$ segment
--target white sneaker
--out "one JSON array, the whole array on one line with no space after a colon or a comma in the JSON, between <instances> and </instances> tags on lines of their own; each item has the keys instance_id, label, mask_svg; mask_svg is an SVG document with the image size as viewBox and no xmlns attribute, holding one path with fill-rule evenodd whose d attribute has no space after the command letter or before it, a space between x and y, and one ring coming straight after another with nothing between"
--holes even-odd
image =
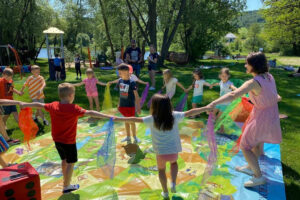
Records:
<instances>
[{"instance_id":1,"label":"white sneaker","mask_svg":"<svg viewBox=\"0 0 300 200\"><path fill-rule=\"evenodd\" d=\"M267 180L266 182L266 179L262 176L258 178L252 177L251 179L244 183L244 186L247 187L252 187L266 184Z\"/></svg>"},{"instance_id":2,"label":"white sneaker","mask_svg":"<svg viewBox=\"0 0 300 200\"><path fill-rule=\"evenodd\" d=\"M253 176L254 174L252 170L250 169L248 165L246 165L244 166L236 167L235 170L239 172L244 173L248 175Z\"/></svg>"},{"instance_id":3,"label":"white sneaker","mask_svg":"<svg viewBox=\"0 0 300 200\"><path fill-rule=\"evenodd\" d=\"M78 190L80 186L78 185L80 184L76 184L74 185L70 185L66 187L64 187L63 191L64 195L65 193L69 193L73 191Z\"/></svg>"},{"instance_id":4,"label":"white sneaker","mask_svg":"<svg viewBox=\"0 0 300 200\"><path fill-rule=\"evenodd\" d=\"M164 199L169 199L169 195L167 191L166 193L162 191L161 194Z\"/></svg>"},{"instance_id":5,"label":"white sneaker","mask_svg":"<svg viewBox=\"0 0 300 200\"><path fill-rule=\"evenodd\" d=\"M151 86L149 89L150 91L154 91L155 89L156 88Z\"/></svg>"},{"instance_id":6,"label":"white sneaker","mask_svg":"<svg viewBox=\"0 0 300 200\"><path fill-rule=\"evenodd\" d=\"M172 193L176 193L176 183L171 183L171 191Z\"/></svg>"},{"instance_id":7,"label":"white sneaker","mask_svg":"<svg viewBox=\"0 0 300 200\"><path fill-rule=\"evenodd\" d=\"M131 142L131 138L130 137L126 137L122 140L120 141L122 142Z\"/></svg>"},{"instance_id":8,"label":"white sneaker","mask_svg":"<svg viewBox=\"0 0 300 200\"><path fill-rule=\"evenodd\" d=\"M139 138L135 137L134 138L134 143L140 143L141 141Z\"/></svg>"}]
</instances>

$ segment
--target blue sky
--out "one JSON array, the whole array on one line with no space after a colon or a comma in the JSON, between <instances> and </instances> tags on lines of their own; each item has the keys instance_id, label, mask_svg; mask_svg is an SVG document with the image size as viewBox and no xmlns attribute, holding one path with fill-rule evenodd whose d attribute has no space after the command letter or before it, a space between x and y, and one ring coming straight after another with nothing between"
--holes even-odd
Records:
<instances>
[{"instance_id":1,"label":"blue sky","mask_svg":"<svg viewBox=\"0 0 300 200\"><path fill-rule=\"evenodd\" d=\"M263 7L261 6L263 5L261 1L262 0L247 0L247 6L246 10L249 11L253 10L257 10Z\"/></svg>"}]
</instances>

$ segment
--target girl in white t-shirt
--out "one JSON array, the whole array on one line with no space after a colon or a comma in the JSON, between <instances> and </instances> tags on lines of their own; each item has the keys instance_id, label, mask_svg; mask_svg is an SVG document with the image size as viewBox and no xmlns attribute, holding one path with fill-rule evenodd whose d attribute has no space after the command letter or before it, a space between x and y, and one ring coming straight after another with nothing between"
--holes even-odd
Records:
<instances>
[{"instance_id":1,"label":"girl in white t-shirt","mask_svg":"<svg viewBox=\"0 0 300 200\"><path fill-rule=\"evenodd\" d=\"M182 84L178 82L178 80L177 79L173 77L171 70L167 69L163 71L163 75L164 85L161 89L166 88L166 93L171 100L174 95L175 95L176 91L176 86L178 86L184 90L185 92L186 90Z\"/></svg>"},{"instance_id":2,"label":"girl in white t-shirt","mask_svg":"<svg viewBox=\"0 0 300 200\"><path fill-rule=\"evenodd\" d=\"M152 101L150 111L151 115L142 118L138 117L132 117L126 118L116 117L115 120L117 121L134 122L142 122L150 128L151 132L153 147L156 154L157 165L159 173L159 179L161 183L163 191L161 195L165 198L168 198L168 193L166 172L166 163L170 161L170 168L172 181L171 188L171 193L176 193L176 179L178 172L178 166L177 162L178 156L178 152L182 151L178 125L183 119L185 117L193 116L201 113L202 112L209 111L206 107L193 109L185 112L174 112L169 97L166 95L156 94L152 97Z\"/></svg>"},{"instance_id":3,"label":"girl in white t-shirt","mask_svg":"<svg viewBox=\"0 0 300 200\"><path fill-rule=\"evenodd\" d=\"M219 78L222 80L218 83L212 84L212 88L214 86L220 86L220 97L237 89L229 79L230 77L230 72L228 68L222 68L219 74ZM216 117L219 118L224 111L231 102L227 102L227 103L217 105L215 111L214 109L214 114L218 116ZM220 128L219 132L222 133L224 133L224 128L223 124Z\"/></svg>"},{"instance_id":4,"label":"girl in white t-shirt","mask_svg":"<svg viewBox=\"0 0 300 200\"><path fill-rule=\"evenodd\" d=\"M187 92L191 90L191 89L195 89L193 91L192 106L193 108L197 108L197 104L201 104L202 103L203 95L203 87L206 86L212 88L212 85L208 83L203 79L203 75L200 69L196 69L195 71L194 69L193 75L194 81L192 85L186 90ZM195 118L195 116L190 117L193 118Z\"/></svg>"}]
</instances>

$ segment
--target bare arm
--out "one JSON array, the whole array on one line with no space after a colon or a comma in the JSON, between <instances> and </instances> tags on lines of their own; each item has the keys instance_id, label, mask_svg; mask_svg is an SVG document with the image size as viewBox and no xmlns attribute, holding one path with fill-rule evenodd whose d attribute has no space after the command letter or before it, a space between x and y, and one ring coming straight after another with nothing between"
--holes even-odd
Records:
<instances>
[{"instance_id":1,"label":"bare arm","mask_svg":"<svg viewBox=\"0 0 300 200\"><path fill-rule=\"evenodd\" d=\"M186 91L186 90L182 84L178 82L175 84L178 86L185 91Z\"/></svg>"},{"instance_id":2,"label":"bare arm","mask_svg":"<svg viewBox=\"0 0 300 200\"><path fill-rule=\"evenodd\" d=\"M282 99L282 98L278 93L278 101L279 103Z\"/></svg>"},{"instance_id":3,"label":"bare arm","mask_svg":"<svg viewBox=\"0 0 300 200\"><path fill-rule=\"evenodd\" d=\"M212 102L208 105L209 108L213 108L214 107L218 104L227 103L225 102L230 102L239 97L240 97L245 94L252 90L257 91L255 92L259 92L261 91L261 87L260 86L256 81L252 79L244 83L241 87L236 90L225 95Z\"/></svg>"},{"instance_id":4,"label":"bare arm","mask_svg":"<svg viewBox=\"0 0 300 200\"><path fill-rule=\"evenodd\" d=\"M44 103L40 103L36 102L32 103L27 103L21 102L20 105L21 108L29 107L32 108L43 109L45 105Z\"/></svg>"},{"instance_id":5,"label":"bare arm","mask_svg":"<svg viewBox=\"0 0 300 200\"><path fill-rule=\"evenodd\" d=\"M230 84L230 87L233 91L238 89L232 84L231 86Z\"/></svg>"},{"instance_id":6,"label":"bare arm","mask_svg":"<svg viewBox=\"0 0 300 200\"><path fill-rule=\"evenodd\" d=\"M79 83L74 84L72 85L76 87L81 86L85 84L84 82L81 82Z\"/></svg>"},{"instance_id":7,"label":"bare arm","mask_svg":"<svg viewBox=\"0 0 300 200\"><path fill-rule=\"evenodd\" d=\"M102 86L106 86L108 84L106 83L102 83L104 82L97 81L97 84Z\"/></svg>"},{"instance_id":8,"label":"bare arm","mask_svg":"<svg viewBox=\"0 0 300 200\"><path fill-rule=\"evenodd\" d=\"M185 112L184 113L185 117L187 117L197 115L203 112L205 112L211 110L213 110L206 107L200 107L202 108L197 108L189 110Z\"/></svg>"},{"instance_id":9,"label":"bare arm","mask_svg":"<svg viewBox=\"0 0 300 200\"><path fill-rule=\"evenodd\" d=\"M116 80L108 82L107 84L109 84L109 85L118 83L119 79L116 79Z\"/></svg>"},{"instance_id":10,"label":"bare arm","mask_svg":"<svg viewBox=\"0 0 300 200\"><path fill-rule=\"evenodd\" d=\"M88 116L96 118L113 118L113 116L104 114L93 110L87 110L84 115L84 116Z\"/></svg>"},{"instance_id":11,"label":"bare arm","mask_svg":"<svg viewBox=\"0 0 300 200\"><path fill-rule=\"evenodd\" d=\"M140 100L137 90L134 90L135 100L136 109L138 114L140 114L141 110L140 105Z\"/></svg>"},{"instance_id":12,"label":"bare arm","mask_svg":"<svg viewBox=\"0 0 300 200\"><path fill-rule=\"evenodd\" d=\"M211 87L218 86L220 85L220 83L215 83L210 85L213 86Z\"/></svg>"},{"instance_id":13,"label":"bare arm","mask_svg":"<svg viewBox=\"0 0 300 200\"><path fill-rule=\"evenodd\" d=\"M14 88L13 91L13 93L15 93L21 96L22 94L23 93L19 91Z\"/></svg>"},{"instance_id":14,"label":"bare arm","mask_svg":"<svg viewBox=\"0 0 300 200\"><path fill-rule=\"evenodd\" d=\"M114 117L114 121L126 122L141 123L143 122L143 119L140 117Z\"/></svg>"},{"instance_id":15,"label":"bare arm","mask_svg":"<svg viewBox=\"0 0 300 200\"><path fill-rule=\"evenodd\" d=\"M149 82L145 82L140 79L138 79L137 82L142 84L147 85L148 83Z\"/></svg>"},{"instance_id":16,"label":"bare arm","mask_svg":"<svg viewBox=\"0 0 300 200\"><path fill-rule=\"evenodd\" d=\"M21 102L20 101L10 100L5 99L1 99L0 101L0 105L8 106L11 105L19 105Z\"/></svg>"}]
</instances>

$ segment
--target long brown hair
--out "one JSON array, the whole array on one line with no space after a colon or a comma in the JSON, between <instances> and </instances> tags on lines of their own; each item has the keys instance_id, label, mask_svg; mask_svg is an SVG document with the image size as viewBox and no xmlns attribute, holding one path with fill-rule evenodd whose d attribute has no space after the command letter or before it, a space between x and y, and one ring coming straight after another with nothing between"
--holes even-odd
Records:
<instances>
[{"instance_id":1,"label":"long brown hair","mask_svg":"<svg viewBox=\"0 0 300 200\"><path fill-rule=\"evenodd\" d=\"M150 112L152 114L154 121L154 125L158 130L165 131L172 130L174 123L173 110L170 99L169 98L167 95L155 94L152 98L152 102Z\"/></svg>"}]
</instances>

